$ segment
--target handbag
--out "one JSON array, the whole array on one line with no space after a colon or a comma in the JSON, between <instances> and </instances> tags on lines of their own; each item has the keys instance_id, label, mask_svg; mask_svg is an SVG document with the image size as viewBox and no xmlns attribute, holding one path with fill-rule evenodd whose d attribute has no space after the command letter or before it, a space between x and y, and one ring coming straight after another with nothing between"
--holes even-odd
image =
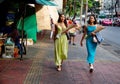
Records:
<instances>
[{"instance_id":1,"label":"handbag","mask_svg":"<svg viewBox=\"0 0 120 84\"><path fill-rule=\"evenodd\" d=\"M68 32L67 34L66 32L67 40L70 40L70 36Z\"/></svg>"},{"instance_id":2,"label":"handbag","mask_svg":"<svg viewBox=\"0 0 120 84\"><path fill-rule=\"evenodd\" d=\"M100 33L101 32L97 32L95 36L93 38L93 42L100 44L104 39Z\"/></svg>"},{"instance_id":3,"label":"handbag","mask_svg":"<svg viewBox=\"0 0 120 84\"><path fill-rule=\"evenodd\" d=\"M93 36L93 42L96 43L97 43L97 41L96 36Z\"/></svg>"}]
</instances>

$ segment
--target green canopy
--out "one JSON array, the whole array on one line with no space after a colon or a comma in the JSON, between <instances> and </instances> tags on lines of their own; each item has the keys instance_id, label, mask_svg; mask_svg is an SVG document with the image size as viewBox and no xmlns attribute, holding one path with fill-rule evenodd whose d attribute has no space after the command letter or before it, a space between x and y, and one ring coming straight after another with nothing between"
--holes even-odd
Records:
<instances>
[{"instance_id":1,"label":"green canopy","mask_svg":"<svg viewBox=\"0 0 120 84\"><path fill-rule=\"evenodd\" d=\"M37 3L43 5L56 6L57 6L57 5L49 0L35 0L36 2Z\"/></svg>"},{"instance_id":2,"label":"green canopy","mask_svg":"<svg viewBox=\"0 0 120 84\"><path fill-rule=\"evenodd\" d=\"M26 9L26 16L24 18L24 30L27 35L27 38L29 38L33 39L34 42L38 41L37 40L37 23L36 18L35 9L36 8L32 7L27 6ZM21 18L18 22L17 26L18 30L22 30L22 22L23 22Z\"/></svg>"},{"instance_id":3,"label":"green canopy","mask_svg":"<svg viewBox=\"0 0 120 84\"><path fill-rule=\"evenodd\" d=\"M26 31L27 37L28 38L34 39L33 40L35 43L37 40L37 28L38 30L37 26L37 22L36 18L35 9L34 7L31 7L27 5L26 8L26 14L24 18L24 28L23 26L25 33ZM36 2L37 3L43 5L55 6L57 5L52 2L47 0L35 0ZM18 22L17 27L19 30L22 30L22 23L21 18Z\"/></svg>"},{"instance_id":4,"label":"green canopy","mask_svg":"<svg viewBox=\"0 0 120 84\"><path fill-rule=\"evenodd\" d=\"M0 0L0 4L1 3L5 0Z\"/></svg>"}]
</instances>

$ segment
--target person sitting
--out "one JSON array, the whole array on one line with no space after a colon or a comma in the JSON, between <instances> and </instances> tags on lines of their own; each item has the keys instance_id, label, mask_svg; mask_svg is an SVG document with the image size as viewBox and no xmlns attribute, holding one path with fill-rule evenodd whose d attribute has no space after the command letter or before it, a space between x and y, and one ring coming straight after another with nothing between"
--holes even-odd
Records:
<instances>
[{"instance_id":1,"label":"person sitting","mask_svg":"<svg viewBox=\"0 0 120 84\"><path fill-rule=\"evenodd\" d=\"M11 24L12 32L7 35L7 37L11 37L13 41L15 44L15 46L17 46L19 50L19 54L23 54L23 50L22 46L20 42L20 35L18 30L17 29L16 25L13 23L12 26Z\"/></svg>"}]
</instances>

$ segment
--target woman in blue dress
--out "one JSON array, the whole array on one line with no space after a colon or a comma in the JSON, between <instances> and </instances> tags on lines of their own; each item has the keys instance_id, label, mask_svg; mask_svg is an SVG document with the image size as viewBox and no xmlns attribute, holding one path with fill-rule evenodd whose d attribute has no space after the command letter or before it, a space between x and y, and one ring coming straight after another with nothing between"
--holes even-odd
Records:
<instances>
[{"instance_id":1,"label":"woman in blue dress","mask_svg":"<svg viewBox=\"0 0 120 84\"><path fill-rule=\"evenodd\" d=\"M97 24L97 21L94 15L92 15L89 17L88 24L89 25L85 26L84 25L83 32L84 30L82 38L80 42L80 45L83 46L83 41L86 35L87 35L86 40L86 45L88 56L87 57L87 61L89 64L90 72L93 72L93 63L94 65L96 51L97 43L93 42L93 37L95 34L96 33L102 30L103 28L104 30L104 27L100 25L99 26L95 24Z\"/></svg>"}]
</instances>

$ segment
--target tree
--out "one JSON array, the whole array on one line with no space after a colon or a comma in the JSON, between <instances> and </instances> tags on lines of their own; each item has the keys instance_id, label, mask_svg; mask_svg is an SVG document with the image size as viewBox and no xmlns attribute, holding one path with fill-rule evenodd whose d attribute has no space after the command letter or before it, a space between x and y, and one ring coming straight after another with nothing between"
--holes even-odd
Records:
<instances>
[{"instance_id":1,"label":"tree","mask_svg":"<svg viewBox=\"0 0 120 84\"><path fill-rule=\"evenodd\" d=\"M68 17L74 16L75 18L75 15L78 16L80 15L80 6L81 0L67 0L66 9L65 11L66 15L70 16ZM88 8L92 8L93 6L93 4L94 0L88 0ZM84 7L83 10L85 9L85 4L86 0L83 0Z\"/></svg>"},{"instance_id":2,"label":"tree","mask_svg":"<svg viewBox=\"0 0 120 84\"><path fill-rule=\"evenodd\" d=\"M91 12L91 14L97 13L98 14L100 10L99 7L100 9L100 5L99 1L96 1L92 0L94 1L90 4L89 8L89 12Z\"/></svg>"}]
</instances>

